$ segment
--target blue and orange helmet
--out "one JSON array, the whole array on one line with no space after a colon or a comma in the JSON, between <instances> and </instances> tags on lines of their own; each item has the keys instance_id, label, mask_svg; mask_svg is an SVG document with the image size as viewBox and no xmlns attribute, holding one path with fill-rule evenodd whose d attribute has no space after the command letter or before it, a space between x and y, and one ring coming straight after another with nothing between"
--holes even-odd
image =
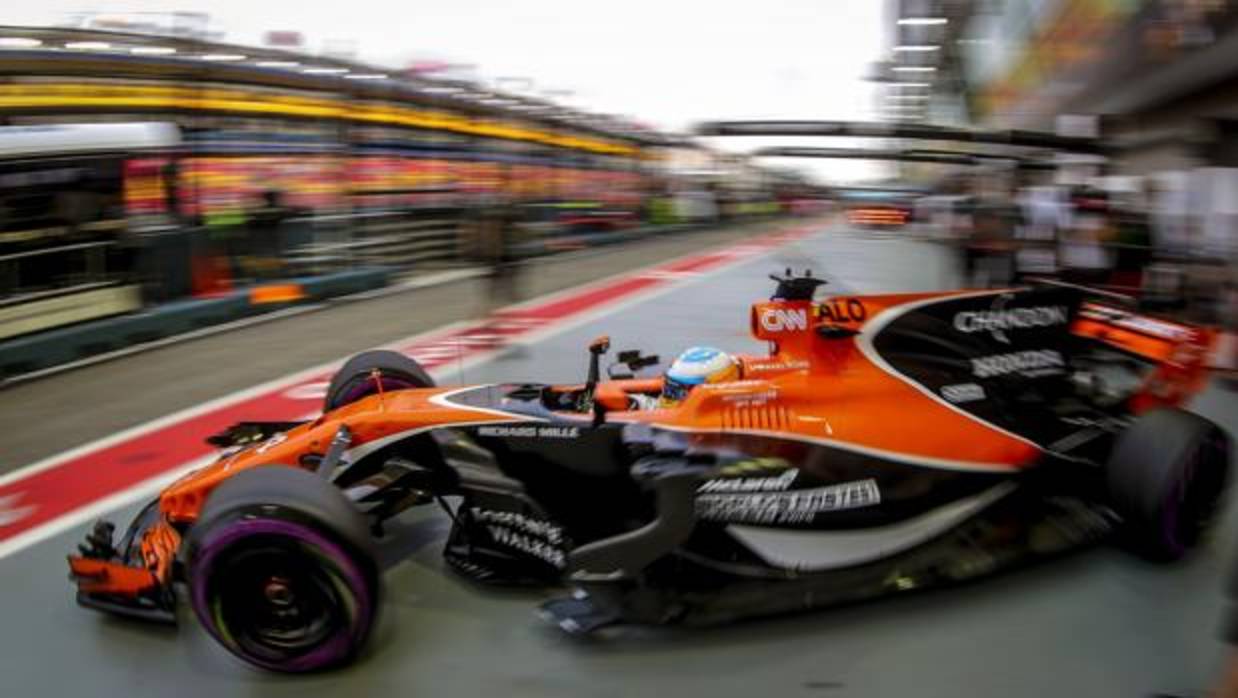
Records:
<instances>
[{"instance_id":1,"label":"blue and orange helmet","mask_svg":"<svg viewBox=\"0 0 1238 698\"><path fill-rule=\"evenodd\" d=\"M698 385L723 382L737 379L739 375L739 367L735 359L724 351L711 347L692 347L687 349L678 356L666 373L661 398L663 403L676 403L684 399L692 389Z\"/></svg>"}]
</instances>

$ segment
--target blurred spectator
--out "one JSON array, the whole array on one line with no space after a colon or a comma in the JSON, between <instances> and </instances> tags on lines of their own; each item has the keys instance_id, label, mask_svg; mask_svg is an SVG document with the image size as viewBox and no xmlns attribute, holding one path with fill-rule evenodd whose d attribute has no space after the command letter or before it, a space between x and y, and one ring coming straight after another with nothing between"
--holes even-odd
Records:
<instances>
[{"instance_id":1,"label":"blurred spectator","mask_svg":"<svg viewBox=\"0 0 1238 698\"><path fill-rule=\"evenodd\" d=\"M1138 294L1143 286L1143 272L1152 260L1152 229L1145 203L1149 198L1128 195L1120 199L1110 216L1115 229L1114 237L1115 249L1113 272L1111 283L1119 292Z\"/></svg>"},{"instance_id":2,"label":"blurred spectator","mask_svg":"<svg viewBox=\"0 0 1238 698\"><path fill-rule=\"evenodd\" d=\"M261 192L261 206L250 211L248 218L247 253L249 269L253 276L260 278L275 276L282 267L281 254L285 247L283 243L284 223L297 212L285 205L283 193L277 190L268 189Z\"/></svg>"},{"instance_id":3,"label":"blurred spectator","mask_svg":"<svg viewBox=\"0 0 1238 698\"><path fill-rule=\"evenodd\" d=\"M475 259L487 268L488 285L485 311L486 315L497 321L495 310L520 300L520 274L522 263L523 242L520 225L523 218L521 202L512 185L509 171L505 167L499 172L498 187L480 203L474 214L470 232Z\"/></svg>"},{"instance_id":4,"label":"blurred spectator","mask_svg":"<svg viewBox=\"0 0 1238 698\"><path fill-rule=\"evenodd\" d=\"M1058 273L1057 244L1060 233L1070 227L1070 210L1065 190L1061 187L1052 185L1024 187L1019 197L1025 223L1018 228L1017 235L1020 244L1015 259L1017 276L1036 275L1050 275Z\"/></svg>"},{"instance_id":5,"label":"blurred spectator","mask_svg":"<svg viewBox=\"0 0 1238 698\"><path fill-rule=\"evenodd\" d=\"M1108 197L1104 192L1093 187L1086 187L1076 191L1073 197L1072 206L1071 226L1064 232L1059 245L1059 255L1063 276L1067 281L1087 285L1102 285L1108 282L1113 266L1113 255L1106 245L1113 240L1114 235L1109 215Z\"/></svg>"},{"instance_id":6,"label":"blurred spectator","mask_svg":"<svg viewBox=\"0 0 1238 698\"><path fill-rule=\"evenodd\" d=\"M1020 216L1006 190L991 190L978 197L971 211L971 228L965 240L965 267L967 282L980 287L989 287L1010 283L1014 274L1014 231L1019 224Z\"/></svg>"},{"instance_id":7,"label":"blurred spectator","mask_svg":"<svg viewBox=\"0 0 1238 698\"><path fill-rule=\"evenodd\" d=\"M178 156L172 155L160 170L166 215L175 223L181 221L183 196L181 189L180 161Z\"/></svg>"}]
</instances>

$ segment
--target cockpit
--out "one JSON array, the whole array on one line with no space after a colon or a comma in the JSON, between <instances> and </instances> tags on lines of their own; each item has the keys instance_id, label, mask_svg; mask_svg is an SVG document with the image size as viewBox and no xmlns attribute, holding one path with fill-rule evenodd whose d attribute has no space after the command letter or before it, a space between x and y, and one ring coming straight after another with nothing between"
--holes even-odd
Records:
<instances>
[{"instance_id":1,"label":"cockpit","mask_svg":"<svg viewBox=\"0 0 1238 698\"><path fill-rule=\"evenodd\" d=\"M649 409L656 405L662 393L665 382L663 375L637 377L638 371L657 365L661 359L655 355L644 355L638 350L620 351L607 370L608 380L600 380L602 358L610 350L610 339L604 336L593 341L589 346L590 357L588 374L585 383L560 385L536 384L523 384L503 386L500 399L504 409L529 413L554 413L560 416L591 415L599 422L605 413Z\"/></svg>"}]
</instances>

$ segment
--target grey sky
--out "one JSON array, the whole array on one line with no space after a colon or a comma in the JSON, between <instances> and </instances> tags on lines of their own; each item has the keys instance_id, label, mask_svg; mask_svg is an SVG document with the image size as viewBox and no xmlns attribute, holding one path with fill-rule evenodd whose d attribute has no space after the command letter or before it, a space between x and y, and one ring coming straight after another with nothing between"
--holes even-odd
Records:
<instances>
[{"instance_id":1,"label":"grey sky","mask_svg":"<svg viewBox=\"0 0 1238 698\"><path fill-rule=\"evenodd\" d=\"M98 4L61 0L43 0L37 3L10 3L0 14L6 24L47 24L61 21L70 12L86 9L121 12L181 9L210 12L215 27L224 29L230 42L257 43L268 29L302 31L311 51L334 39L355 39L359 58L395 68L421 58L477 64L480 77L518 76L531 78L539 89L574 90L570 103L587 109L628 115L661 128L682 129L699 120L733 118L871 118L874 87L860 78L881 51L883 3L878 0L765 0L761 2L625 0L621 3L589 3L576 0L454 0L436 3L383 0L324 2L276 0L217 0L190 7L140 0ZM802 161L789 163L831 180L870 176L883 170L865 162ZM716 140L715 145L744 150L776 142L762 139Z\"/></svg>"}]
</instances>

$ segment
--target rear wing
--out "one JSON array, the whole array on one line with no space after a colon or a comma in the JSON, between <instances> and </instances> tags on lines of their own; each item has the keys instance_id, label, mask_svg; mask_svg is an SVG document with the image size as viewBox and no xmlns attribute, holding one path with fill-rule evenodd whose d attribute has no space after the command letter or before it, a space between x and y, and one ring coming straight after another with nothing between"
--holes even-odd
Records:
<instances>
[{"instance_id":1,"label":"rear wing","mask_svg":"<svg viewBox=\"0 0 1238 698\"><path fill-rule=\"evenodd\" d=\"M1070 328L1074 335L1096 341L1155 364L1142 389L1130 399L1130 408L1137 413L1154 407L1179 405L1203 387L1208 375L1208 360L1219 336L1215 330L1148 316L1096 302L1084 302Z\"/></svg>"},{"instance_id":2,"label":"rear wing","mask_svg":"<svg viewBox=\"0 0 1238 698\"><path fill-rule=\"evenodd\" d=\"M1214 333L1206 328L1192 326L1139 314L1095 302L1084 302L1078 313L1071 331L1076 335L1097 340L1121 350L1149 360L1158 362L1170 360L1182 345L1206 342L1209 346L1214 339Z\"/></svg>"}]
</instances>

